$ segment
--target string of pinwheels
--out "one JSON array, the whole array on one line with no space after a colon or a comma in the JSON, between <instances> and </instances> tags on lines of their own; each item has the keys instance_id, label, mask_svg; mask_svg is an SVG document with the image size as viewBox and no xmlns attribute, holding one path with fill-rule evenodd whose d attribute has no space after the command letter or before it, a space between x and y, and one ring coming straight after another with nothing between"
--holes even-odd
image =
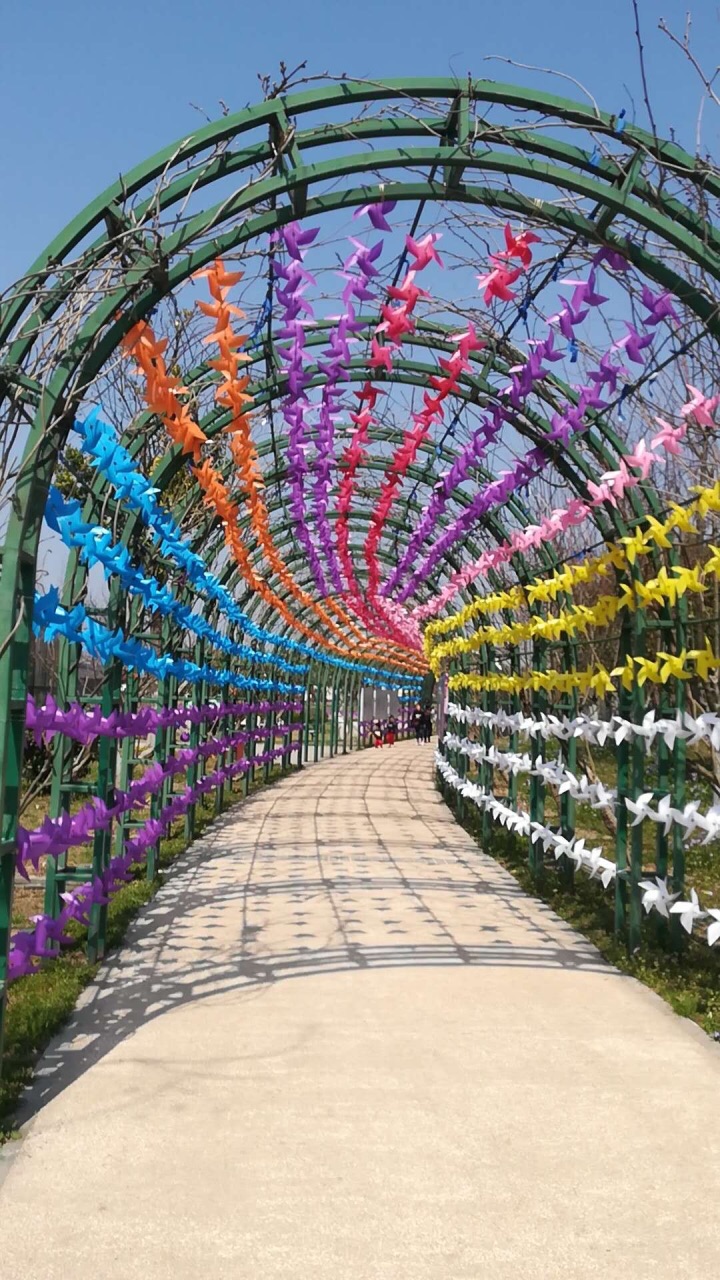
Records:
<instances>
[{"instance_id":1,"label":"string of pinwheels","mask_svg":"<svg viewBox=\"0 0 720 1280\"><path fill-rule=\"evenodd\" d=\"M98 410L92 410L84 420L75 423L81 446L95 468L111 486L115 495L129 510L138 514L164 556L177 567L202 597L218 605L224 616L253 640L314 660L321 658L328 665L353 670L382 687L392 687L396 682L405 685L414 683L412 673L398 678L390 671L347 660L296 639L258 626L208 568L204 559L192 550L172 516L158 501L157 494L151 483L136 467L131 456L118 440L115 431L101 416Z\"/></svg>"},{"instance_id":2,"label":"string of pinwheels","mask_svg":"<svg viewBox=\"0 0 720 1280\"><path fill-rule=\"evenodd\" d=\"M713 712L703 712L694 717L688 711L676 711L672 718L661 714L652 707L638 723L613 713L604 720L582 712L572 717L544 713L539 717L526 716L523 712L509 712L503 709L492 711L477 707L466 707L451 701L447 704L447 716L459 724L495 728L502 736L519 733L546 740L555 739L564 743L575 737L601 747L608 743L618 745L633 738L642 739L648 753L658 737L672 750L678 740L692 746L707 741L716 751L720 751L720 715Z\"/></svg>"},{"instance_id":3,"label":"string of pinwheels","mask_svg":"<svg viewBox=\"0 0 720 1280\"><path fill-rule=\"evenodd\" d=\"M294 743L286 743L280 747L232 762L207 773L193 785L174 795L155 818L150 818L125 842L123 853L112 858L101 874L61 895L63 906L58 915L41 913L31 917L34 928L17 930L11 935L7 975L9 983L36 972L42 960L56 956L58 947L75 944L75 938L65 932L71 920L87 926L93 906L106 905L122 886L132 879L136 869L144 863L150 850L165 834L175 820L182 816L206 794L248 771L280 760L296 749Z\"/></svg>"},{"instance_id":4,"label":"string of pinwheels","mask_svg":"<svg viewBox=\"0 0 720 1280\"><path fill-rule=\"evenodd\" d=\"M585 869L606 888L613 883L619 873L616 864L605 857L601 847L586 848L584 837L566 837L541 823L532 821L527 811L514 809L468 778L463 778L439 750L435 757L436 766L444 784L464 798L472 801L479 809L487 811L494 820L520 836L529 836L533 843L540 843L558 859L564 856L572 861L577 869ZM678 916L682 926L688 934L692 934L697 924L708 923L704 941L712 948L720 939L720 908L702 908L697 890L692 889L686 898L668 888L666 877L656 876L640 882L642 906L648 914L653 910L668 919L670 915Z\"/></svg>"},{"instance_id":5,"label":"string of pinwheels","mask_svg":"<svg viewBox=\"0 0 720 1280\"><path fill-rule=\"evenodd\" d=\"M596 809L613 809L617 798L616 790L591 780L584 774L572 771L559 760L544 760L542 756L533 757L527 752L504 751L447 732L443 740L443 746L464 756L478 764L488 764L506 774L523 774L539 778L546 784L556 788L560 796L566 794L580 804ZM716 804L704 811L700 810L698 802L690 801L680 809L674 806L669 795L661 796L654 808L655 792L647 792L638 796L636 800L624 796L624 804L632 818L631 826L637 826L646 819L663 828L666 836L675 825L682 828L685 840L689 840L697 831L703 834L702 844L708 844L720 836L720 804Z\"/></svg>"},{"instance_id":6,"label":"string of pinwheels","mask_svg":"<svg viewBox=\"0 0 720 1280\"><path fill-rule=\"evenodd\" d=\"M25 722L27 731L33 734L38 741L49 742L58 733L86 745L101 737L117 739L144 737L162 730L180 728L186 725L196 725L228 717L236 719L251 713L258 715L293 713L299 714L303 707L302 699L266 701L259 700L233 703L213 702L196 705L157 708L147 705L139 707L137 711L112 711L106 716L99 705L87 707L77 702L71 702L63 709L50 693L41 707L37 705L32 695L28 697Z\"/></svg>"},{"instance_id":7,"label":"string of pinwheels","mask_svg":"<svg viewBox=\"0 0 720 1280\"><path fill-rule=\"evenodd\" d=\"M167 780L188 770L201 759L218 756L241 745L271 737L285 737L302 729L302 720L291 724L237 731L212 737L196 746L178 750L163 763L154 762L124 790L115 787L112 805L96 797L72 816L65 812L54 818L47 817L39 828L31 831L19 825L17 837L16 868L26 879L28 864L38 871L40 857L56 858L74 846L86 843L92 832L109 829L118 818L144 805L150 797L158 794Z\"/></svg>"},{"instance_id":8,"label":"string of pinwheels","mask_svg":"<svg viewBox=\"0 0 720 1280\"><path fill-rule=\"evenodd\" d=\"M224 530L226 543L248 585L294 629L313 642L339 655L387 658L362 641L349 646L342 626L331 617L327 607L298 586L274 547L267 520L267 512L258 492L261 479L247 423L245 380L236 378L240 360L249 358L238 353L246 338L232 330L231 316L240 310L227 301L227 291L238 278L238 273L228 273L219 261L208 275L214 303L204 304L216 321L216 327L206 340L219 345L219 358L209 363L221 373L220 400L231 407L232 416L228 429L233 437L233 457L240 470L255 537L289 595L314 613L327 631L337 638L333 641L308 626L256 571L240 527L238 504L232 499L222 475L207 457L201 460L201 446L207 438L179 396L178 378L167 370L163 353L168 342L156 338L147 322L140 322L130 331L124 343L125 350L134 359L145 380L145 398L149 408L161 420L171 440L192 457L192 472L204 495L205 502L213 508Z\"/></svg>"}]
</instances>

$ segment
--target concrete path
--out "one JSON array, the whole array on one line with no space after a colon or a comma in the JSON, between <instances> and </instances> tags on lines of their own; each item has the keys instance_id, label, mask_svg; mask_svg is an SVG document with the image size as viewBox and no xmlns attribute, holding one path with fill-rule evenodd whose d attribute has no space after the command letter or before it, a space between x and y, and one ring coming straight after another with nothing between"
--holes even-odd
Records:
<instances>
[{"instance_id":1,"label":"concrete path","mask_svg":"<svg viewBox=\"0 0 720 1280\"><path fill-rule=\"evenodd\" d=\"M521 889L455 825L432 789L432 749L411 743L319 764L257 796L218 824L188 852L47 1056L27 1105L33 1116L21 1142L5 1148L0 1206L2 1275L32 1280L432 1280L642 1280L715 1275L720 1265L719 1049L640 986L604 965L590 946Z\"/></svg>"}]
</instances>

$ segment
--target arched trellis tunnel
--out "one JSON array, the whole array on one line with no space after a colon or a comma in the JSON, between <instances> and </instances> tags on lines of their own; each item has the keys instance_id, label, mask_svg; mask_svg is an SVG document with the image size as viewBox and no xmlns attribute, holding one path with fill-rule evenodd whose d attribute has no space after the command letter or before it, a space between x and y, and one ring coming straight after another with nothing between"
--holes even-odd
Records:
<instances>
[{"instance_id":1,"label":"arched trellis tunnel","mask_svg":"<svg viewBox=\"0 0 720 1280\"><path fill-rule=\"evenodd\" d=\"M486 840L495 821L525 840L535 873L557 862L568 883L583 868L615 894L617 930L638 947L643 907L713 945L716 918L686 892L684 846L689 837L717 839L720 819L685 796L688 749L715 755L720 724L710 694L718 666L720 554L710 548L720 499L713 461L720 235L714 222L719 174L679 149L592 107L493 81L339 81L221 118L128 173L78 216L5 298L1 329L6 493L0 615L8 624L0 658L1 777L0 982L29 975L60 947L70 920L87 926L90 956L103 954L108 899L142 865L154 877L159 839L180 818L192 838L198 805L210 798L217 813L237 785L368 743L368 720L394 715L406 730L412 707L436 692L439 782L458 812L478 806ZM27 743L51 741L49 815L29 832L20 805L28 784ZM13 923L13 889L28 873L45 876L44 912ZM54 685L34 701L32 631L54 649Z\"/></svg>"}]
</instances>

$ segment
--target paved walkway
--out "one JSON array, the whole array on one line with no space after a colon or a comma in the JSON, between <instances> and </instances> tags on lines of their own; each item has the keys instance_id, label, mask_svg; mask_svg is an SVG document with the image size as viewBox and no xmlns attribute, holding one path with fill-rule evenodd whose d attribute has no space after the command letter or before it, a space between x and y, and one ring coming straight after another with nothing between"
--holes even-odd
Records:
<instances>
[{"instance_id":1,"label":"paved walkway","mask_svg":"<svg viewBox=\"0 0 720 1280\"><path fill-rule=\"evenodd\" d=\"M213 827L185 856L44 1060L27 1108L35 1115L0 1163L1 1274L31 1280L280 1280L659 1280L715 1274L720 1264L720 1148L718 1120L720 1050L643 988L603 964L592 947L532 899L458 828L432 789L431 748L409 744L321 763L257 796Z\"/></svg>"}]
</instances>

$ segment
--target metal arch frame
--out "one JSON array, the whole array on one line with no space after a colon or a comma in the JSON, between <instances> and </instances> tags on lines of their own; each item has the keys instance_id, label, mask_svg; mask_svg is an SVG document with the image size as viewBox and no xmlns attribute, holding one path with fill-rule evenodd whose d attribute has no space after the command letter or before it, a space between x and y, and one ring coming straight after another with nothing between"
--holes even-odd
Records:
<instances>
[{"instance_id":1,"label":"metal arch frame","mask_svg":"<svg viewBox=\"0 0 720 1280\"><path fill-rule=\"evenodd\" d=\"M643 159L675 172L696 189L720 194L717 177L677 147L628 125L620 136L613 118L567 100L488 81L473 81L464 89L448 79L396 81L372 85L351 81L264 103L211 125L157 155L103 193L47 248L6 308L0 329L7 356L0 370L0 393L11 415L20 399L34 416L14 498L0 577L0 614L11 621L11 639L0 661L0 813L0 941L8 935L16 805L20 782L27 664L37 548L48 484L79 402L130 325L212 258L298 216L321 214L388 195L387 184L376 181L374 175L396 175L406 169L428 169L427 181L391 181L393 199L444 200L488 205L621 250L646 276L674 292L714 335L720 331L715 299L692 286L644 248L611 235L611 220L619 214L671 245L717 280L720 276L718 234L681 201L654 188L642 174ZM123 281L88 315L70 347L57 352L48 380L41 386L27 370L43 326L61 313L73 290L115 255L117 232L125 238L126 269ZM524 129L471 121L472 107L484 103L537 112L561 125L572 125L616 143L631 154L594 161L586 151ZM300 134L295 120L318 109L347 108L372 101L387 104L407 101L449 104L446 116L411 122L389 115L383 120L317 126ZM163 239L153 241L145 235L156 213L261 163L269 173L215 207L194 215ZM577 194L603 211L590 217L524 194L466 182L475 171L507 174ZM314 164L305 164L305 152L346 141L409 138L434 138L437 145L370 150ZM308 194L328 180L355 176L373 174L373 183L314 196ZM140 204L130 219L122 204L163 174L167 182L159 195ZM219 229L263 202L289 201L221 233ZM232 153L231 141L257 128L268 129L268 138ZM226 151L208 156L203 170L197 168L203 152L220 147ZM81 250L78 264L67 262L75 248ZM108 230L88 243L104 222ZM40 289L46 296L34 311ZM477 144L491 148L478 156ZM508 152L491 150L504 142Z\"/></svg>"}]
</instances>

